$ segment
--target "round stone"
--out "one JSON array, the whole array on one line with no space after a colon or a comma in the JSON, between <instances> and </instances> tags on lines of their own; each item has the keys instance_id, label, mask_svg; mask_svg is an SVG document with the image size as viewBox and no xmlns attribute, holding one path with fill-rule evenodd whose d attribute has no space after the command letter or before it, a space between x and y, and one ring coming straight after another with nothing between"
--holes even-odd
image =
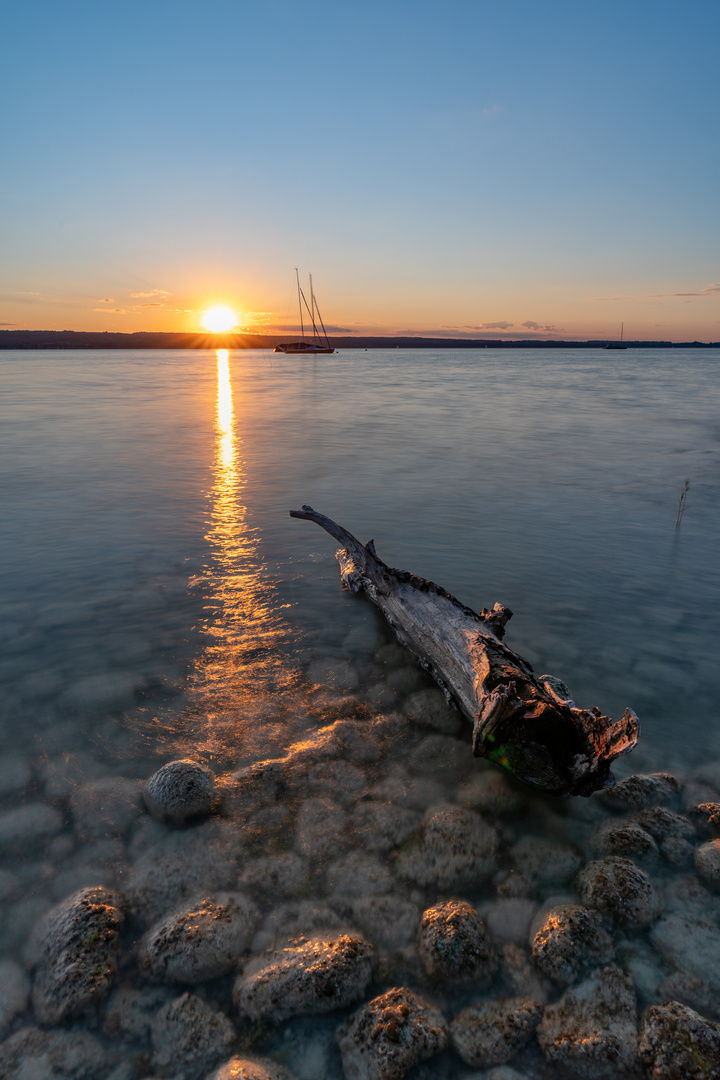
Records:
<instances>
[{"instance_id":1,"label":"round stone","mask_svg":"<svg viewBox=\"0 0 720 1080\"><path fill-rule=\"evenodd\" d=\"M194 818L208 814L213 808L215 801L215 779L213 773L206 767L188 758L168 763L160 768L144 785L143 794L146 805L153 816L168 823L178 825Z\"/></svg>"},{"instance_id":2,"label":"round stone","mask_svg":"<svg viewBox=\"0 0 720 1080\"><path fill-rule=\"evenodd\" d=\"M474 1004L463 1010L450 1026L451 1040L460 1057L469 1065L482 1068L505 1064L530 1040L542 1016L543 1006L538 1002L527 998L515 997Z\"/></svg>"},{"instance_id":3,"label":"round stone","mask_svg":"<svg viewBox=\"0 0 720 1080\"><path fill-rule=\"evenodd\" d=\"M695 850L694 861L698 873L705 883L716 889L720 888L720 839L715 839L702 844Z\"/></svg>"},{"instance_id":4,"label":"round stone","mask_svg":"<svg viewBox=\"0 0 720 1080\"><path fill-rule=\"evenodd\" d=\"M658 916L662 907L661 898L654 888L647 874L628 859L617 857L609 857L588 863L579 873L576 882L578 894L583 904L597 909L609 916L619 925L631 927L648 927Z\"/></svg>"},{"instance_id":5,"label":"round stone","mask_svg":"<svg viewBox=\"0 0 720 1080\"><path fill-rule=\"evenodd\" d=\"M599 912L576 905L561 905L549 912L542 926L536 934L532 943L532 953L534 961L543 973L557 982L571 984L587 968L607 963L614 958L615 952L612 939L602 924L602 917Z\"/></svg>"},{"instance_id":6,"label":"round stone","mask_svg":"<svg viewBox=\"0 0 720 1080\"><path fill-rule=\"evenodd\" d=\"M469 976L479 985L489 985L498 970L498 955L477 912L469 903L459 900L452 900L425 910L421 922L419 947L421 959L427 973L432 977L464 978Z\"/></svg>"}]
</instances>

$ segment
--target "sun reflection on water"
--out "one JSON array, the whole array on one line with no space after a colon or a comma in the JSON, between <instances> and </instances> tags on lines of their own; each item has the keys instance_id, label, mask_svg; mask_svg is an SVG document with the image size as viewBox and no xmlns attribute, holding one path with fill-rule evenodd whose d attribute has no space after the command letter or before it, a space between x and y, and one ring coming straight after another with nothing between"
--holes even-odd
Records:
<instances>
[{"instance_id":1,"label":"sun reflection on water","mask_svg":"<svg viewBox=\"0 0 720 1080\"><path fill-rule=\"evenodd\" d=\"M206 753L228 757L242 756L241 744L253 740L253 721L274 713L273 699L279 689L288 688L294 679L287 658L288 630L281 615L277 589L262 559L259 534L252 524L244 494L247 478L242 452L242 418L245 405L241 397L233 393L230 352L218 348L213 483L208 495L209 512L207 533L208 559L201 576L195 583L204 590L208 614L203 627L208 641L191 680L195 710L203 719L196 731Z\"/></svg>"}]
</instances>

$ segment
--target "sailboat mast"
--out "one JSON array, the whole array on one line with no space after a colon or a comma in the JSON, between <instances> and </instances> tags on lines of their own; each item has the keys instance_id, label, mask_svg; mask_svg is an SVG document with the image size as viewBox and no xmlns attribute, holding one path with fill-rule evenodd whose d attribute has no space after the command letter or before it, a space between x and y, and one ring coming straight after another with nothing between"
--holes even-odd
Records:
<instances>
[{"instance_id":1,"label":"sailboat mast","mask_svg":"<svg viewBox=\"0 0 720 1080\"><path fill-rule=\"evenodd\" d=\"M299 278L298 269L296 266L296 277L298 297L298 301L300 317L301 327L301 337L304 342L304 329L302 307L301 295L301 291L299 283Z\"/></svg>"},{"instance_id":2,"label":"sailboat mast","mask_svg":"<svg viewBox=\"0 0 720 1080\"><path fill-rule=\"evenodd\" d=\"M312 275L309 273L309 282L311 297L311 316L313 327L314 340L317 340L319 337L315 320L315 312L316 306L312 282Z\"/></svg>"}]
</instances>

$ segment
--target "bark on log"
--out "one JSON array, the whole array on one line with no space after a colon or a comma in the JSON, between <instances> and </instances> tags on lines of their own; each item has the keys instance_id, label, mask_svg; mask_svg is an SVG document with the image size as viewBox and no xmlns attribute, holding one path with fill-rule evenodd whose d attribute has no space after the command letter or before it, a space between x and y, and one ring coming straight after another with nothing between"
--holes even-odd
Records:
<instances>
[{"instance_id":1,"label":"bark on log","mask_svg":"<svg viewBox=\"0 0 720 1080\"><path fill-rule=\"evenodd\" d=\"M513 612L499 603L477 614L435 583L389 567L376 554L373 540L364 545L341 526L306 505L299 511L291 511L289 516L314 521L344 546L337 554L343 583L354 592L364 591L393 627L400 642L409 649L473 723L473 754L497 763L528 784L557 795L588 795L615 782L609 769L613 759L634 749L639 735L638 717L629 707L621 719L615 722L594 707L587 711L576 706L560 679L535 675L530 664L503 644L504 628Z\"/></svg>"}]
</instances>

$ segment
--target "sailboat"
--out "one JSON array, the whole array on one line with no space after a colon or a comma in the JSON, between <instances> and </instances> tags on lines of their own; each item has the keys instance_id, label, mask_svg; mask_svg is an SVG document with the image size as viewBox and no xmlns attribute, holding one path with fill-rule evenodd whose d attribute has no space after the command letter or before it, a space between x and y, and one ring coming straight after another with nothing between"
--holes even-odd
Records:
<instances>
[{"instance_id":1,"label":"sailboat","mask_svg":"<svg viewBox=\"0 0 720 1080\"><path fill-rule=\"evenodd\" d=\"M279 344L275 346L274 352L289 354L332 354L335 350L330 345L314 293L312 282L312 275L309 275L309 289L311 300L310 306L300 285L298 271L296 267L296 277L301 329L301 340L289 343ZM311 320L313 331L312 340L305 337L303 310L303 304ZM316 321L316 315L322 331L320 335Z\"/></svg>"},{"instance_id":2,"label":"sailboat","mask_svg":"<svg viewBox=\"0 0 720 1080\"><path fill-rule=\"evenodd\" d=\"M614 342L606 344L603 348L606 350L624 350L628 348L623 344L624 322L621 325L621 333L619 342Z\"/></svg>"}]
</instances>

